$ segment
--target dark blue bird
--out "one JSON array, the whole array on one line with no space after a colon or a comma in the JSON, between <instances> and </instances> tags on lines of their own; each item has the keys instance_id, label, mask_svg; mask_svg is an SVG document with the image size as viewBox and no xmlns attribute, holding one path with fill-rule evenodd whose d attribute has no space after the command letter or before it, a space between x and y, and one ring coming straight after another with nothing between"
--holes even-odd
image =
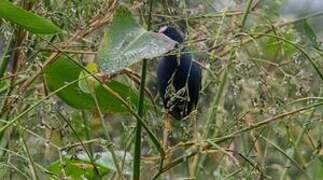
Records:
<instances>
[{"instance_id":1,"label":"dark blue bird","mask_svg":"<svg viewBox=\"0 0 323 180\"><path fill-rule=\"evenodd\" d=\"M174 54L161 57L157 72L158 84L158 89L163 101L165 107L171 115L175 118L179 120L189 115L192 110L194 110L197 104L199 96L199 92L201 88L201 69L199 65L192 60L192 55L185 51L185 47L178 52ZM178 42L180 44L184 42L184 38L179 31L178 31L173 27L162 27L159 32L164 34L173 40Z\"/></svg>"}]
</instances>

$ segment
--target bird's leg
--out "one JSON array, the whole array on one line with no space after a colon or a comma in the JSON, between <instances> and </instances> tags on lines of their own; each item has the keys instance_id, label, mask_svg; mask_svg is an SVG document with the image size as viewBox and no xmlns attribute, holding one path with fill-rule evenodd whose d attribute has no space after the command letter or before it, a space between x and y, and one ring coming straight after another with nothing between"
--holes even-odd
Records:
<instances>
[{"instance_id":1,"label":"bird's leg","mask_svg":"<svg viewBox=\"0 0 323 180\"><path fill-rule=\"evenodd\" d=\"M166 153L166 159L169 158L169 153L168 155L169 147L169 137L171 133L172 129L170 116L168 112L165 117L164 124L163 140L163 146Z\"/></svg>"}]
</instances>

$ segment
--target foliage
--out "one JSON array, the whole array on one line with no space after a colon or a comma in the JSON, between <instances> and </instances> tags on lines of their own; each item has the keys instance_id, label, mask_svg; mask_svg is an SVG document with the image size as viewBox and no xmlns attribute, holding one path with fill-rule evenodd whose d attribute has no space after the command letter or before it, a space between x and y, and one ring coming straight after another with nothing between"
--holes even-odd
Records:
<instances>
[{"instance_id":1,"label":"foliage","mask_svg":"<svg viewBox=\"0 0 323 180\"><path fill-rule=\"evenodd\" d=\"M111 26L105 33L102 45L98 55L98 64L102 70L108 73L112 73L120 70L128 66L145 58L149 58L150 59L154 57L159 56L168 52L174 48L175 42L162 34L158 33L151 32L147 32L144 28L137 24L134 18L126 7L120 6L117 11Z\"/></svg>"},{"instance_id":2,"label":"foliage","mask_svg":"<svg viewBox=\"0 0 323 180\"><path fill-rule=\"evenodd\" d=\"M124 1L122 6L116 0L70 1L56 1L0 0L0 179L130 179L135 172L131 161L139 159L133 151L135 142L136 121L142 123L144 129L139 139L141 143L141 179L191 179L323 179L322 120L322 79L322 28L313 20L322 19L323 13L303 14L292 17L282 17L281 11L287 0L260 1L206 0L152 1L152 19L149 21L149 1ZM183 45L203 67L203 85L197 110L184 120L180 121L171 120L173 134L169 139L169 147L164 147L164 121L167 117L162 108L160 97L156 91L155 66L160 55L176 52L170 50L177 47L173 41L157 32L163 25L173 25L187 36ZM139 62L144 58L149 60L147 65L144 113L137 113L141 80ZM152 25L149 31L144 27Z\"/></svg>"},{"instance_id":3,"label":"foliage","mask_svg":"<svg viewBox=\"0 0 323 180\"><path fill-rule=\"evenodd\" d=\"M34 32L32 33L47 34L51 34L60 32L61 30L56 26L47 20L42 17L36 15L24 10L23 9L13 5L13 4L6 0L2 0L1 2L0 0L0 17L1 17L22 27L29 31Z\"/></svg>"},{"instance_id":4,"label":"foliage","mask_svg":"<svg viewBox=\"0 0 323 180\"><path fill-rule=\"evenodd\" d=\"M123 112L127 110L123 106L114 95L107 91L100 85L94 85L93 92L89 90L85 90L88 82L90 77L83 74L87 73L82 71L82 67L78 66L75 62L66 57L58 57L55 62L47 66L44 71L45 76L45 80L47 84L49 90L54 91L58 89L63 86L67 83L80 79L78 84L76 83L56 93L56 95L63 99L65 103L75 108L83 110L92 110L92 111L97 109L95 100L97 100L101 111L104 112ZM123 84L113 80L112 80L106 84L112 89L119 93L123 98L128 100L130 105L133 105L137 102L138 98L135 91ZM94 78L92 81L96 81ZM82 85L82 83L86 85Z\"/></svg>"}]
</instances>

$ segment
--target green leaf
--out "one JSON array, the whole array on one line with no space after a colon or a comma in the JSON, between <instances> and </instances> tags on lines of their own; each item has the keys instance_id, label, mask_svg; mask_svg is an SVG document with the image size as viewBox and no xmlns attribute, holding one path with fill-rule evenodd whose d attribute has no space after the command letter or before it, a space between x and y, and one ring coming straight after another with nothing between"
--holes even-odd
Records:
<instances>
[{"instance_id":1,"label":"green leaf","mask_svg":"<svg viewBox=\"0 0 323 180\"><path fill-rule=\"evenodd\" d=\"M6 0L0 0L0 17L1 17L15 24L16 24L29 31L38 34L52 34L57 33L61 31L61 29L48 20L42 17L29 12L21 8L14 5L10 2Z\"/></svg>"},{"instance_id":2,"label":"green leaf","mask_svg":"<svg viewBox=\"0 0 323 180\"><path fill-rule=\"evenodd\" d=\"M310 26L306 20L304 20L303 23L303 27L305 35L310 41L312 46L315 48L319 49L319 45L317 39L317 37L314 31L311 26Z\"/></svg>"},{"instance_id":3,"label":"green leaf","mask_svg":"<svg viewBox=\"0 0 323 180\"><path fill-rule=\"evenodd\" d=\"M117 171L117 169L114 164L111 152L107 151L109 152L98 152L94 154L95 159L95 163L106 168L110 170ZM130 175L132 174L131 165L132 167L133 158L131 154L127 152L121 151L115 151L115 153L118 159L124 159L125 161L124 165L123 174ZM90 162L90 160L87 155L87 154L83 152L84 153L78 153L77 156L78 159L88 162Z\"/></svg>"},{"instance_id":4,"label":"green leaf","mask_svg":"<svg viewBox=\"0 0 323 180\"><path fill-rule=\"evenodd\" d=\"M9 80L5 79L7 80L0 80L0 93L4 92L5 91L9 88Z\"/></svg>"},{"instance_id":5,"label":"green leaf","mask_svg":"<svg viewBox=\"0 0 323 180\"><path fill-rule=\"evenodd\" d=\"M67 176L73 179L81 179L83 178L94 179L95 175L94 168L92 164L90 162L77 159L64 158L63 161L63 166L61 166L61 162L57 161L52 164L48 167L48 170L60 177L62 176L62 170L60 169L64 169L66 176ZM95 164L99 172L99 175L102 177L110 173L111 171L107 168L98 164Z\"/></svg>"},{"instance_id":6,"label":"green leaf","mask_svg":"<svg viewBox=\"0 0 323 180\"><path fill-rule=\"evenodd\" d=\"M148 32L138 24L128 9L124 6L120 6L117 11L115 15L111 26L105 33L102 45L99 51L97 61L100 68L107 73L112 73L120 70L145 58L150 59L161 55L173 49L176 43L176 42L161 33Z\"/></svg>"},{"instance_id":7,"label":"green leaf","mask_svg":"<svg viewBox=\"0 0 323 180\"><path fill-rule=\"evenodd\" d=\"M67 176L69 176L73 179L80 179L81 177L85 177L93 180L94 174L94 167L90 162L89 158L85 152L80 152L72 156L67 156L63 158L63 167L61 166L61 162L57 161L51 164L48 168L48 170L59 176L61 175L61 169L65 170ZM93 154L94 162L98 169L101 176L102 177L109 174L113 171L116 171L116 167L114 165L111 153L109 152L98 152ZM133 159L129 152L120 151L115 151L115 152L119 159L125 159L124 168L123 174L131 176L132 171L131 170L131 166Z\"/></svg>"},{"instance_id":8,"label":"green leaf","mask_svg":"<svg viewBox=\"0 0 323 180\"><path fill-rule=\"evenodd\" d=\"M64 56L60 56L55 62L47 66L45 70L45 79L47 83L49 90L54 91L63 86L67 83L79 79L79 76L83 69ZM82 91L78 84L74 84L55 94L59 97L67 104L77 109L90 110L96 111L97 109L93 96L93 95ZM106 112L126 112L127 110L119 101L119 100L100 85L95 88L95 94L99 104L101 111ZM131 105L135 105L137 101L138 97L135 91L131 88L126 85L116 81L112 80L107 85L125 99L127 99Z\"/></svg>"}]
</instances>

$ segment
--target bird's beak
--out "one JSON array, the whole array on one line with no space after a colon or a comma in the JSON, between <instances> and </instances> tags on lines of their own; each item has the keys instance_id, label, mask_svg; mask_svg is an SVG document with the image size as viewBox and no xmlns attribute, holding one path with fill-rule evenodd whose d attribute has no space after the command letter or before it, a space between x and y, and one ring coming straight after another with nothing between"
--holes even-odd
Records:
<instances>
[{"instance_id":1,"label":"bird's beak","mask_svg":"<svg viewBox=\"0 0 323 180\"><path fill-rule=\"evenodd\" d=\"M163 26L165 27L161 27L159 31L159 33L164 33L166 31L167 27L168 26Z\"/></svg>"}]
</instances>

